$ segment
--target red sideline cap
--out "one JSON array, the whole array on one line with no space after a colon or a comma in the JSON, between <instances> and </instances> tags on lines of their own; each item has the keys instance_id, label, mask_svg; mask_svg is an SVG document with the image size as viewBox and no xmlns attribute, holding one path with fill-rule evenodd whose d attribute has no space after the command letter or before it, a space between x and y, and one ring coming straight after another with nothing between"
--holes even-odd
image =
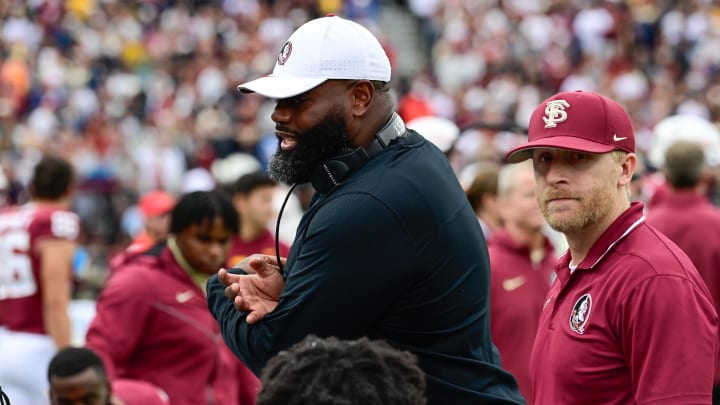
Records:
<instances>
[{"instance_id":1,"label":"red sideline cap","mask_svg":"<svg viewBox=\"0 0 720 405\"><path fill-rule=\"evenodd\" d=\"M162 215L172 210L175 204L175 199L169 194L163 191L154 191L146 194L140 199L138 205L140 210L145 217Z\"/></svg>"},{"instance_id":2,"label":"red sideline cap","mask_svg":"<svg viewBox=\"0 0 720 405\"><path fill-rule=\"evenodd\" d=\"M634 152L635 148L634 132L629 115L617 102L593 92L574 91L576 92L561 92L547 99L536 108L531 116L528 133L528 143L509 151L506 156L507 162L516 163L531 158L532 148L557 148L592 153L606 153L615 150Z\"/></svg>"}]
</instances>

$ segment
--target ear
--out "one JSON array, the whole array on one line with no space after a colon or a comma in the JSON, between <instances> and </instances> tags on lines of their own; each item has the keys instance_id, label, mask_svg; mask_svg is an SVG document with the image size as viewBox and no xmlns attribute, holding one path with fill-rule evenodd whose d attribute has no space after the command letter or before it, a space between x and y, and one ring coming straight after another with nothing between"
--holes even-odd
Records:
<instances>
[{"instance_id":1,"label":"ear","mask_svg":"<svg viewBox=\"0 0 720 405\"><path fill-rule=\"evenodd\" d=\"M375 90L371 82L367 80L360 80L352 82L349 95L349 101L350 105L349 111L356 117L364 116L370 106L374 96Z\"/></svg>"},{"instance_id":2,"label":"ear","mask_svg":"<svg viewBox=\"0 0 720 405\"><path fill-rule=\"evenodd\" d=\"M626 186L631 183L633 175L635 172L637 165L637 156L633 153L627 153L620 161L621 172L618 181L618 186L622 187Z\"/></svg>"}]
</instances>

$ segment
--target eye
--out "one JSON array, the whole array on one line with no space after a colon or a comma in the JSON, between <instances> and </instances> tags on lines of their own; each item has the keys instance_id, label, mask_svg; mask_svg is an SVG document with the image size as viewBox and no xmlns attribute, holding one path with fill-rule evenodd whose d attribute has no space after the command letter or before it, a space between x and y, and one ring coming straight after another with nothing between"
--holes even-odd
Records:
<instances>
[{"instance_id":1,"label":"eye","mask_svg":"<svg viewBox=\"0 0 720 405\"><path fill-rule=\"evenodd\" d=\"M307 97L303 96L296 96L298 97L294 97L290 100L291 104L298 106L302 105L303 104L308 100Z\"/></svg>"},{"instance_id":2,"label":"eye","mask_svg":"<svg viewBox=\"0 0 720 405\"><path fill-rule=\"evenodd\" d=\"M546 163L551 162L553 158L551 153L547 152L541 152L534 155L536 156L533 157L536 162L542 163Z\"/></svg>"},{"instance_id":3,"label":"eye","mask_svg":"<svg viewBox=\"0 0 720 405\"><path fill-rule=\"evenodd\" d=\"M297 107L301 106L306 102L308 101L308 97L304 94L302 94L283 100L286 103L291 106Z\"/></svg>"},{"instance_id":4,"label":"eye","mask_svg":"<svg viewBox=\"0 0 720 405\"><path fill-rule=\"evenodd\" d=\"M587 154L579 152L575 152L572 156L574 160L584 160L587 158Z\"/></svg>"}]
</instances>

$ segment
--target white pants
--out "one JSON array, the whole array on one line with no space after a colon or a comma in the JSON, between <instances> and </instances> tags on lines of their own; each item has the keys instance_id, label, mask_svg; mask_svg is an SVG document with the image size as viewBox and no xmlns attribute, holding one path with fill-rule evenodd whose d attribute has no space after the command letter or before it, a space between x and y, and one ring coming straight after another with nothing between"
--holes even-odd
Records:
<instances>
[{"instance_id":1,"label":"white pants","mask_svg":"<svg viewBox=\"0 0 720 405\"><path fill-rule=\"evenodd\" d=\"M56 351L54 343L50 337L43 335L8 331L4 328L0 328L0 386L7 395L12 405L49 405L48 392L47 370L49 363Z\"/></svg>"}]
</instances>

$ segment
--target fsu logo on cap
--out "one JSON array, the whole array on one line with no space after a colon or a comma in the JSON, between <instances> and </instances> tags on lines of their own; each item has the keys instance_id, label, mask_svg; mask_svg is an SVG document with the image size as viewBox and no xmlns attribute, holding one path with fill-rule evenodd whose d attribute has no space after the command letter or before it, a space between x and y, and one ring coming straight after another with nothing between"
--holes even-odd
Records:
<instances>
[{"instance_id":1,"label":"fsu logo on cap","mask_svg":"<svg viewBox=\"0 0 720 405\"><path fill-rule=\"evenodd\" d=\"M577 301L573 308L570 318L570 329L579 334L583 334L587 325L591 311L592 305L592 298L590 294L583 294Z\"/></svg>"},{"instance_id":2,"label":"fsu logo on cap","mask_svg":"<svg viewBox=\"0 0 720 405\"><path fill-rule=\"evenodd\" d=\"M279 54L277 58L277 62L279 65L283 65L286 63L290 56L292 52L292 43L289 41L284 44L284 45Z\"/></svg>"},{"instance_id":3,"label":"fsu logo on cap","mask_svg":"<svg viewBox=\"0 0 720 405\"><path fill-rule=\"evenodd\" d=\"M545 117L542 118L545 123L545 128L555 128L558 123L564 122L567 118L567 113L565 109L570 107L569 103L565 100L560 99L556 100L549 101L546 105L544 112L545 112Z\"/></svg>"}]
</instances>

